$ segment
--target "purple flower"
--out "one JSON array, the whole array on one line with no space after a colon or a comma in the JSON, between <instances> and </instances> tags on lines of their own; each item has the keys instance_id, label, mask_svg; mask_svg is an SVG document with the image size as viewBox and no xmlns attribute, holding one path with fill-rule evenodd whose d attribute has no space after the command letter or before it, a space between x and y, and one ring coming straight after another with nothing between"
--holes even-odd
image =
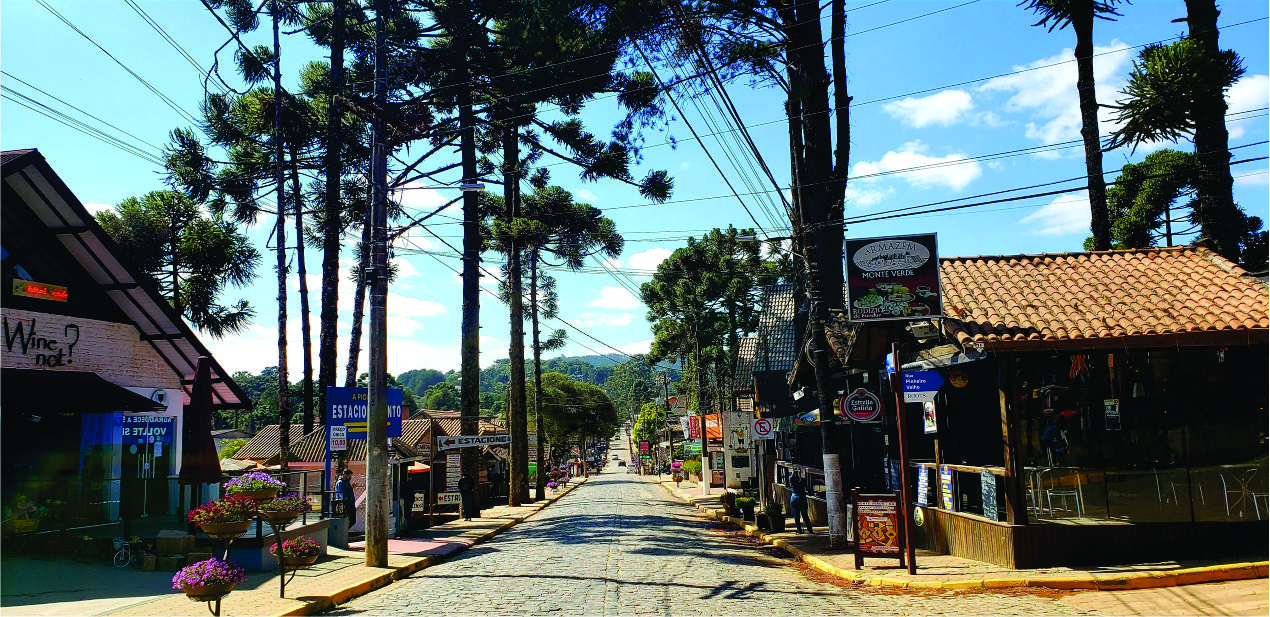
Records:
<instances>
[{"instance_id":1,"label":"purple flower","mask_svg":"<svg viewBox=\"0 0 1270 617\"><path fill-rule=\"evenodd\" d=\"M247 581L244 570L232 561L226 561L213 557L213 558L190 565L178 571L172 580L172 588L177 589L182 589L186 587L205 586L226 583L232 584Z\"/></svg>"},{"instance_id":2,"label":"purple flower","mask_svg":"<svg viewBox=\"0 0 1270 617\"><path fill-rule=\"evenodd\" d=\"M239 477L230 480L223 485L227 492L233 494L248 491L252 491L272 488L280 490L286 487L285 483L274 479L265 472L249 472Z\"/></svg>"}]
</instances>

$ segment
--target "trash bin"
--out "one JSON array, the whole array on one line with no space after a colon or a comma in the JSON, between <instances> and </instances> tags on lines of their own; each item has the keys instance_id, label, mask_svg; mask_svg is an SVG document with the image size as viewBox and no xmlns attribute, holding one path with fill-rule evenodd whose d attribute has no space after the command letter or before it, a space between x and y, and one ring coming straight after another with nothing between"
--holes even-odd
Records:
<instances>
[{"instance_id":1,"label":"trash bin","mask_svg":"<svg viewBox=\"0 0 1270 617\"><path fill-rule=\"evenodd\" d=\"M347 518L337 516L329 519L329 526L327 532L328 545L343 549L348 549L348 544L349 522Z\"/></svg>"}]
</instances>

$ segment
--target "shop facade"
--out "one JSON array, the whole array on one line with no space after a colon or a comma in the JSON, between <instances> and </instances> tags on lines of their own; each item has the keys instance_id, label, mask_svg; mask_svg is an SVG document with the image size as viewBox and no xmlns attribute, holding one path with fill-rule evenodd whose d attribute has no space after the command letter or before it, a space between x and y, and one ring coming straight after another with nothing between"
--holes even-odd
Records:
<instances>
[{"instance_id":1,"label":"shop facade","mask_svg":"<svg viewBox=\"0 0 1270 617\"><path fill-rule=\"evenodd\" d=\"M127 263L102 229L36 150L3 152L2 240L4 281L0 309L4 337L0 350L2 377L0 480L6 506L18 496L48 506L48 524L62 528L179 512L181 491L176 478L182 462L183 409L188 404L198 357L211 355L164 299ZM220 407L243 406L247 397L212 360L214 404Z\"/></svg>"}]
</instances>

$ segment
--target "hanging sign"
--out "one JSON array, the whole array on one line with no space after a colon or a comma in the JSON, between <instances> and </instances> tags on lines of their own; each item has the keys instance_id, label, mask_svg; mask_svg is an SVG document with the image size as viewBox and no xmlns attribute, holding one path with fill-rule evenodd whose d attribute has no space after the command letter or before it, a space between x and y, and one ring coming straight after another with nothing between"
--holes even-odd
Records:
<instances>
[{"instance_id":1,"label":"hanging sign","mask_svg":"<svg viewBox=\"0 0 1270 617\"><path fill-rule=\"evenodd\" d=\"M927 401L923 403L923 421L925 434L933 434L938 432L936 412L936 405L934 401Z\"/></svg>"},{"instance_id":2,"label":"hanging sign","mask_svg":"<svg viewBox=\"0 0 1270 617\"><path fill-rule=\"evenodd\" d=\"M347 426L348 438L359 439L366 439L368 411L368 393L366 388L354 387L328 387L326 417L328 426ZM386 397L388 404L387 437L401 437L402 406L403 394L401 389L389 388Z\"/></svg>"},{"instance_id":3,"label":"hanging sign","mask_svg":"<svg viewBox=\"0 0 1270 617\"><path fill-rule=\"evenodd\" d=\"M940 299L940 276L936 234L845 240L844 247L848 319L854 321L904 320L923 319L942 316L942 305Z\"/></svg>"},{"instance_id":4,"label":"hanging sign","mask_svg":"<svg viewBox=\"0 0 1270 617\"><path fill-rule=\"evenodd\" d=\"M852 518L853 536L856 540L855 563L856 570L863 566L864 557L898 558L902 566L904 557L901 550L903 539L903 526L900 521L899 494L860 494L854 488L851 492L851 498L854 505Z\"/></svg>"},{"instance_id":5,"label":"hanging sign","mask_svg":"<svg viewBox=\"0 0 1270 617\"><path fill-rule=\"evenodd\" d=\"M902 371L904 399L906 403L933 401L935 396L943 385L945 381L938 371Z\"/></svg>"},{"instance_id":6,"label":"hanging sign","mask_svg":"<svg viewBox=\"0 0 1270 617\"><path fill-rule=\"evenodd\" d=\"M1105 423L1105 430L1121 430L1121 417L1119 407L1119 399L1104 399Z\"/></svg>"},{"instance_id":7,"label":"hanging sign","mask_svg":"<svg viewBox=\"0 0 1270 617\"><path fill-rule=\"evenodd\" d=\"M12 295L61 302L66 302L68 299L68 292L66 287L44 283L41 283L14 278L12 285Z\"/></svg>"},{"instance_id":8,"label":"hanging sign","mask_svg":"<svg viewBox=\"0 0 1270 617\"><path fill-rule=\"evenodd\" d=\"M843 417L858 422L868 422L876 420L882 413L883 409L882 402L878 396L863 388L859 388L849 395L839 399L838 414Z\"/></svg>"}]
</instances>

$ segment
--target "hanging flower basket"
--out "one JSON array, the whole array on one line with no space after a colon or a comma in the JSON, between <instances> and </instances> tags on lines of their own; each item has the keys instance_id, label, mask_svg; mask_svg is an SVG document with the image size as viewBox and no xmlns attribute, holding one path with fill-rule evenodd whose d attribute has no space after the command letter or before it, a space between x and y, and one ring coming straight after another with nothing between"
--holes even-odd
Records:
<instances>
[{"instance_id":1,"label":"hanging flower basket","mask_svg":"<svg viewBox=\"0 0 1270 617\"><path fill-rule=\"evenodd\" d=\"M261 510L256 513L260 519L273 525L279 525L288 523L297 518L300 514L296 512L282 511L274 511Z\"/></svg>"},{"instance_id":2,"label":"hanging flower basket","mask_svg":"<svg viewBox=\"0 0 1270 617\"><path fill-rule=\"evenodd\" d=\"M223 486L227 494L251 497L259 501L273 498L279 491L285 487L284 483L275 479L263 472L250 472L226 482Z\"/></svg>"},{"instance_id":3,"label":"hanging flower basket","mask_svg":"<svg viewBox=\"0 0 1270 617\"><path fill-rule=\"evenodd\" d=\"M262 503L258 506L257 515L263 520L275 525L288 523L304 513L312 511L312 503L309 498L295 493L291 493Z\"/></svg>"},{"instance_id":4,"label":"hanging flower basket","mask_svg":"<svg viewBox=\"0 0 1270 617\"><path fill-rule=\"evenodd\" d=\"M232 591L235 585L234 583L219 583L215 584L198 586L188 586L180 588L186 595L188 599L199 602L206 601L214 601L223 597Z\"/></svg>"},{"instance_id":5,"label":"hanging flower basket","mask_svg":"<svg viewBox=\"0 0 1270 617\"><path fill-rule=\"evenodd\" d=\"M234 494L241 496L251 497L259 502L274 498L278 494L278 489L267 488L265 489L261 489L245 491L240 491Z\"/></svg>"},{"instance_id":6,"label":"hanging flower basket","mask_svg":"<svg viewBox=\"0 0 1270 617\"><path fill-rule=\"evenodd\" d=\"M316 562L319 556L320 555L311 555L313 556L289 557L285 556L280 559L284 568L301 568L309 566Z\"/></svg>"},{"instance_id":7,"label":"hanging flower basket","mask_svg":"<svg viewBox=\"0 0 1270 617\"><path fill-rule=\"evenodd\" d=\"M217 523L200 523L199 526L207 535L215 537L236 536L240 535L248 531L252 523L251 519L242 521Z\"/></svg>"}]
</instances>

